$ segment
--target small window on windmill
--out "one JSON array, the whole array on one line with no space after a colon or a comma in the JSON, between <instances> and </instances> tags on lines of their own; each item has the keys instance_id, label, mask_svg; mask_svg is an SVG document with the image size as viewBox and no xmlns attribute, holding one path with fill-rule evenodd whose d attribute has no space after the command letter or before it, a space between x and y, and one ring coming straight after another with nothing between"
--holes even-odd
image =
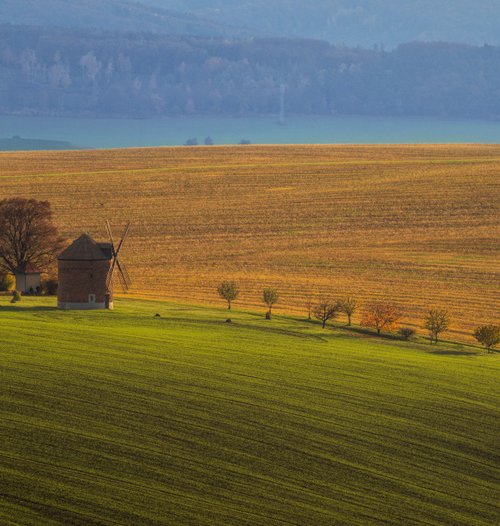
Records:
<instances>
[{"instance_id":1,"label":"small window on windmill","mask_svg":"<svg viewBox=\"0 0 500 526\"><path fill-rule=\"evenodd\" d=\"M96 298L95 294L89 294L89 303L95 303L96 299Z\"/></svg>"}]
</instances>

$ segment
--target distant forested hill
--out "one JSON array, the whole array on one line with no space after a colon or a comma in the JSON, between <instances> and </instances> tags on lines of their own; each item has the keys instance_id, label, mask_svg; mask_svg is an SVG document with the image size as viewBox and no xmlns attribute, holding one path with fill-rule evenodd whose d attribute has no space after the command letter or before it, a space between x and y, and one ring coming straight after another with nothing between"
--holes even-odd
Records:
<instances>
[{"instance_id":1,"label":"distant forested hill","mask_svg":"<svg viewBox=\"0 0 500 526\"><path fill-rule=\"evenodd\" d=\"M31 150L35 151L46 150L76 150L81 148L74 145L69 142L65 141L34 139L30 139L22 138L18 136L16 136L9 138L0 138L0 151L18 151L22 150L27 151Z\"/></svg>"},{"instance_id":2,"label":"distant forested hill","mask_svg":"<svg viewBox=\"0 0 500 526\"><path fill-rule=\"evenodd\" d=\"M268 35L322 39L334 43L344 43L350 46L360 45L371 47L375 44L382 44L389 48L405 42L416 40L449 41L476 44L500 44L500 0L282 0L138 0L145 4L160 6L201 16L223 24L248 28L254 35Z\"/></svg>"},{"instance_id":3,"label":"distant forested hill","mask_svg":"<svg viewBox=\"0 0 500 526\"><path fill-rule=\"evenodd\" d=\"M403 45L392 51L353 49L312 40L262 39L237 40L106 32L98 30L77 30L0 26L0 112L25 114L134 116L207 114L216 115L253 115L278 113L280 85L286 88L286 108L288 112L326 115L343 114L500 118L500 47L416 43Z\"/></svg>"},{"instance_id":4,"label":"distant forested hill","mask_svg":"<svg viewBox=\"0 0 500 526\"><path fill-rule=\"evenodd\" d=\"M0 0L0 24L29 25L45 27L94 28L124 31L138 31L176 35L219 36L240 34L239 30L226 28L216 23L201 19L196 16L153 7L130 0Z\"/></svg>"},{"instance_id":5,"label":"distant forested hill","mask_svg":"<svg viewBox=\"0 0 500 526\"><path fill-rule=\"evenodd\" d=\"M481 45L485 44L500 45L500 0L239 0L0 0L0 24L94 28L124 31L138 31L174 35L248 37L279 37L317 39L353 47L360 46L370 48L376 46L391 49L402 43L413 41L442 41Z\"/></svg>"}]
</instances>

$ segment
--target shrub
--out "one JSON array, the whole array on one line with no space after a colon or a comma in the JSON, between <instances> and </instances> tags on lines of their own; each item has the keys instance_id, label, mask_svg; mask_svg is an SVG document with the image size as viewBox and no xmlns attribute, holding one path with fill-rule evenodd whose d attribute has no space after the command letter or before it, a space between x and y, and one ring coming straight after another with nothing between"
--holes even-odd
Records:
<instances>
[{"instance_id":1,"label":"shrub","mask_svg":"<svg viewBox=\"0 0 500 526\"><path fill-rule=\"evenodd\" d=\"M58 287L58 280L56 279L46 279L42 284L42 289L44 293L45 294L51 296L57 295Z\"/></svg>"},{"instance_id":2,"label":"shrub","mask_svg":"<svg viewBox=\"0 0 500 526\"><path fill-rule=\"evenodd\" d=\"M12 296L11 303L15 303L21 301L22 297L20 292L16 290L14 290L12 294Z\"/></svg>"},{"instance_id":3,"label":"shrub","mask_svg":"<svg viewBox=\"0 0 500 526\"><path fill-rule=\"evenodd\" d=\"M407 327L404 327L400 328L399 333L401 336L403 340L408 341L416 334L416 330Z\"/></svg>"},{"instance_id":4,"label":"shrub","mask_svg":"<svg viewBox=\"0 0 500 526\"><path fill-rule=\"evenodd\" d=\"M5 273L1 274L0 275L0 291L3 291L1 292L12 290L13 287L15 282L13 276L9 274Z\"/></svg>"}]
</instances>

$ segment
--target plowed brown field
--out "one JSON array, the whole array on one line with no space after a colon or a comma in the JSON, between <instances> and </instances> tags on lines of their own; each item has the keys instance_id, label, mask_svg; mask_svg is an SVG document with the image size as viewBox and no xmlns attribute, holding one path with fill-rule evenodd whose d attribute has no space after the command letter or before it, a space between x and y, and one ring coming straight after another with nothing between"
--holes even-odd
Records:
<instances>
[{"instance_id":1,"label":"plowed brown field","mask_svg":"<svg viewBox=\"0 0 500 526\"><path fill-rule=\"evenodd\" d=\"M364 301L379 299L394 301L404 309L406 322L420 326L426 307L435 306L449 308L455 337L464 337L477 323L499 322L500 306L500 146L262 146L136 149L80 152L8 153L0 154L0 197L29 196L52 201L56 222L65 236L73 238L85 230L98 239L106 239L104 220L110 218L116 234L127 220L132 220L132 233L122 253L134 283L132 293L193 302L219 302L214 288L222 278L236 278L242 290L239 306L254 307L261 305L260 297L263 286L276 286L282 294L278 309L302 313L308 294L338 297L349 292Z\"/></svg>"}]
</instances>

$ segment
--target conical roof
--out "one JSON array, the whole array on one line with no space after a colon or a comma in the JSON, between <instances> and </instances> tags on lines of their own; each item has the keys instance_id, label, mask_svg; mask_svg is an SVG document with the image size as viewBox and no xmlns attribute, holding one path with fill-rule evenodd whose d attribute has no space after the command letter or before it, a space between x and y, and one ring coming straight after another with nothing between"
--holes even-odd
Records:
<instances>
[{"instance_id":1,"label":"conical roof","mask_svg":"<svg viewBox=\"0 0 500 526\"><path fill-rule=\"evenodd\" d=\"M78 238L72 244L59 255L58 260L91 261L109 260L111 257L109 253L105 253L93 239L87 234L83 234Z\"/></svg>"}]
</instances>

